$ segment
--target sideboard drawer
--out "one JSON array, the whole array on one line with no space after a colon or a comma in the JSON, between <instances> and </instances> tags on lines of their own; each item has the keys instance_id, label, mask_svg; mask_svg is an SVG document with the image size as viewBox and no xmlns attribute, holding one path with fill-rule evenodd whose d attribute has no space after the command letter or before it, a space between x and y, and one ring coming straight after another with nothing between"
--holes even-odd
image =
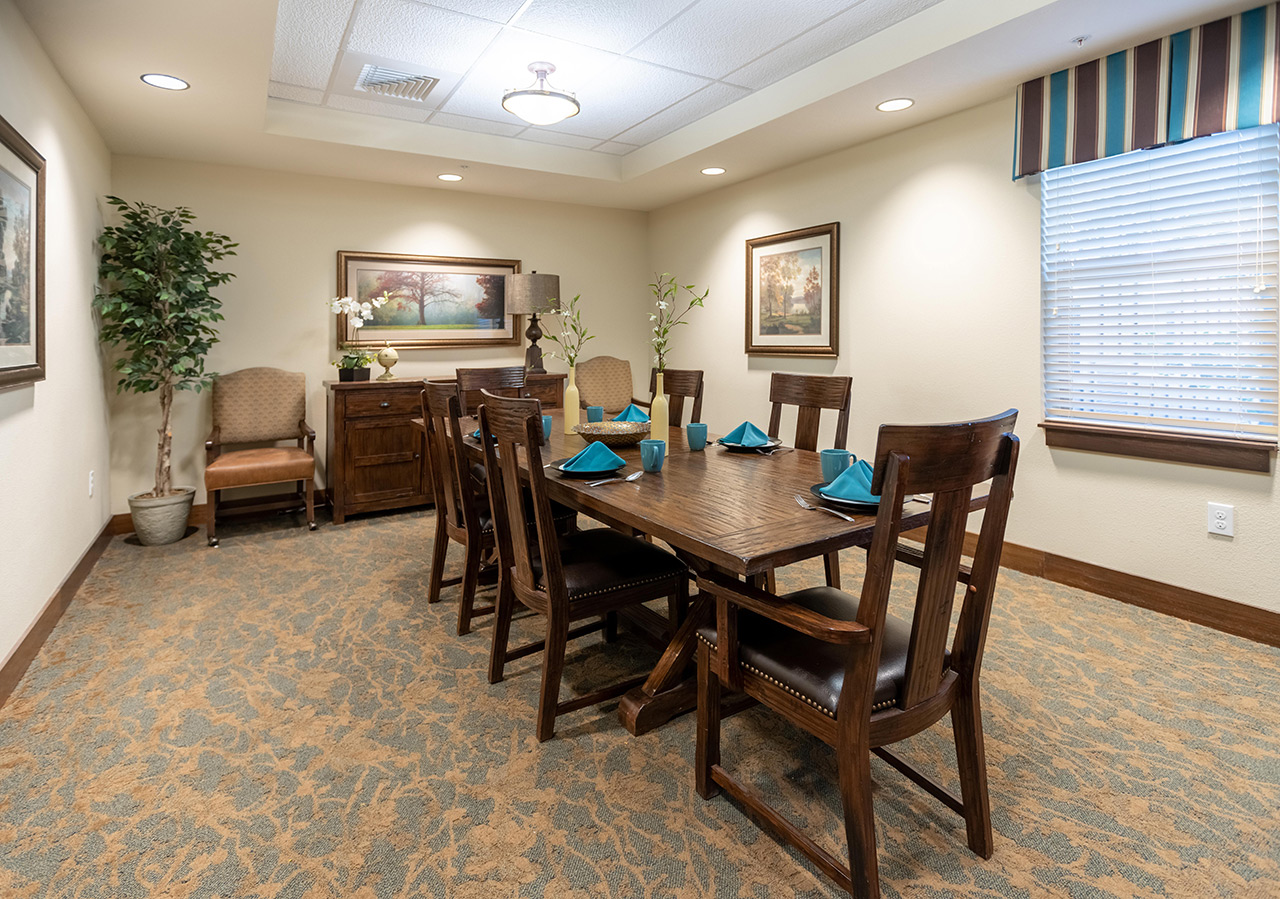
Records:
<instances>
[{"instance_id":1,"label":"sideboard drawer","mask_svg":"<svg viewBox=\"0 0 1280 899\"><path fill-rule=\"evenodd\" d=\"M560 383L556 381L549 382L541 381L527 381L524 391L524 396L539 399L544 407L554 407L560 405Z\"/></svg>"},{"instance_id":2,"label":"sideboard drawer","mask_svg":"<svg viewBox=\"0 0 1280 899\"><path fill-rule=\"evenodd\" d=\"M346 416L351 418L384 415L393 415L399 417L421 415L420 391L401 389L370 389L348 395L345 400Z\"/></svg>"}]
</instances>

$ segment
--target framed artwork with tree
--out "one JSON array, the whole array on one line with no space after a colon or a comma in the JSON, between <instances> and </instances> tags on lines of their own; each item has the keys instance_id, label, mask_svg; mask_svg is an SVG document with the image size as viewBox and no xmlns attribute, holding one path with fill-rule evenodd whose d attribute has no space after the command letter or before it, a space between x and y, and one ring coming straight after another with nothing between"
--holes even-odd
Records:
<instances>
[{"instance_id":1,"label":"framed artwork with tree","mask_svg":"<svg viewBox=\"0 0 1280 899\"><path fill-rule=\"evenodd\" d=\"M0 116L0 391L45 380L44 285L44 264L45 160L23 136Z\"/></svg>"},{"instance_id":2,"label":"framed artwork with tree","mask_svg":"<svg viewBox=\"0 0 1280 899\"><path fill-rule=\"evenodd\" d=\"M839 311L839 226L838 222L746 240L746 354L757 355L835 357L838 353Z\"/></svg>"},{"instance_id":3,"label":"framed artwork with tree","mask_svg":"<svg viewBox=\"0 0 1280 899\"><path fill-rule=\"evenodd\" d=\"M338 293L366 303L381 297L386 301L372 310L372 316L359 328L352 328L345 315L339 316L337 332L338 348L366 346L370 347L425 348L517 345L520 341L518 317L505 314L504 275L520 272L520 260L403 255L338 251Z\"/></svg>"}]
</instances>

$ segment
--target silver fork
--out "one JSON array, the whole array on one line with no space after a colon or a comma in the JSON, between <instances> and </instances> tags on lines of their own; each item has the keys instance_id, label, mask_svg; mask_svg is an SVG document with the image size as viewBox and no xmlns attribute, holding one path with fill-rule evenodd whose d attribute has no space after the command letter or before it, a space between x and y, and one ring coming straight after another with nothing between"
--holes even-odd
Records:
<instances>
[{"instance_id":1,"label":"silver fork","mask_svg":"<svg viewBox=\"0 0 1280 899\"><path fill-rule=\"evenodd\" d=\"M644 474L643 470L639 470L624 478L615 477L589 482L585 485L589 487L593 487L620 481L634 481Z\"/></svg>"},{"instance_id":2,"label":"silver fork","mask_svg":"<svg viewBox=\"0 0 1280 899\"><path fill-rule=\"evenodd\" d=\"M793 496L798 505L806 510L817 511L823 511L850 522L857 521L854 517L830 508L814 505L805 500L801 495L797 494Z\"/></svg>"}]
</instances>

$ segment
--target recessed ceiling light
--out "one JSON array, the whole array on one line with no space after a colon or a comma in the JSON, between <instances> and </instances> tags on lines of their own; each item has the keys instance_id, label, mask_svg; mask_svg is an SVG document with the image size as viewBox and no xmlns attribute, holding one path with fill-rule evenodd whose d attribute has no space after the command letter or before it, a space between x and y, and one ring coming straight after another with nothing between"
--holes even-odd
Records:
<instances>
[{"instance_id":1,"label":"recessed ceiling light","mask_svg":"<svg viewBox=\"0 0 1280 899\"><path fill-rule=\"evenodd\" d=\"M150 73L139 76L143 82L151 86L162 89L174 91L179 91L188 89L190 85L186 81L171 75L156 73Z\"/></svg>"},{"instance_id":2,"label":"recessed ceiling light","mask_svg":"<svg viewBox=\"0 0 1280 899\"><path fill-rule=\"evenodd\" d=\"M725 173L726 169L716 166L704 168L700 172L705 175L720 175Z\"/></svg>"},{"instance_id":3,"label":"recessed ceiling light","mask_svg":"<svg viewBox=\"0 0 1280 899\"><path fill-rule=\"evenodd\" d=\"M439 180L447 182L459 182L463 180L463 176L452 173L444 173L437 176Z\"/></svg>"},{"instance_id":4,"label":"recessed ceiling light","mask_svg":"<svg viewBox=\"0 0 1280 899\"><path fill-rule=\"evenodd\" d=\"M881 102L876 108L880 111L887 112L899 111L904 110L914 105L914 100L907 98L896 98Z\"/></svg>"}]
</instances>

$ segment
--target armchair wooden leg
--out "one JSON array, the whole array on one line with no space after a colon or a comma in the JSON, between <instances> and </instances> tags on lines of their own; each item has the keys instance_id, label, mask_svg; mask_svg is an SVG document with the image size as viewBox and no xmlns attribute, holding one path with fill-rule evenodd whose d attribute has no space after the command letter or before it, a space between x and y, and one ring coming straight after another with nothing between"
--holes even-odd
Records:
<instances>
[{"instance_id":1,"label":"armchair wooden leg","mask_svg":"<svg viewBox=\"0 0 1280 899\"><path fill-rule=\"evenodd\" d=\"M568 632L568 622L554 612L547 616L542 677L537 720L537 738L539 742L545 742L553 736L565 655Z\"/></svg>"},{"instance_id":2,"label":"armchair wooden leg","mask_svg":"<svg viewBox=\"0 0 1280 899\"><path fill-rule=\"evenodd\" d=\"M428 603L432 604L440 601L440 594L443 584L443 569L446 561L449 538L442 522L438 520L434 537L428 589Z\"/></svg>"},{"instance_id":3,"label":"armchair wooden leg","mask_svg":"<svg viewBox=\"0 0 1280 899\"><path fill-rule=\"evenodd\" d=\"M317 527L315 520L314 497L314 479L308 478L305 482L305 496L307 520L310 531L315 531Z\"/></svg>"},{"instance_id":4,"label":"armchair wooden leg","mask_svg":"<svg viewBox=\"0 0 1280 899\"><path fill-rule=\"evenodd\" d=\"M993 853L993 836L991 824L984 742L978 686L974 684L962 685L951 712L954 738L957 756L968 845L973 852L984 859L989 859Z\"/></svg>"},{"instance_id":5,"label":"armchair wooden leg","mask_svg":"<svg viewBox=\"0 0 1280 899\"><path fill-rule=\"evenodd\" d=\"M218 539L216 535L216 521L219 490L208 491L206 528L208 545L212 547L218 547Z\"/></svg>"},{"instance_id":6,"label":"armchair wooden leg","mask_svg":"<svg viewBox=\"0 0 1280 899\"><path fill-rule=\"evenodd\" d=\"M476 591L478 584L478 578L481 559L481 548L477 540L472 540L467 544L464 565L464 571L456 632L459 637L470 633Z\"/></svg>"},{"instance_id":7,"label":"armchair wooden leg","mask_svg":"<svg viewBox=\"0 0 1280 899\"><path fill-rule=\"evenodd\" d=\"M848 844L852 893L858 899L880 899L877 852L870 769L870 754L866 731L862 730L855 739L849 741L852 745L847 745L843 733L837 747L839 782L845 819L846 836Z\"/></svg>"},{"instance_id":8,"label":"armchair wooden leg","mask_svg":"<svg viewBox=\"0 0 1280 899\"><path fill-rule=\"evenodd\" d=\"M712 776L712 768L720 762L721 687L719 679L712 666L710 647L699 639L697 649L697 671L698 685L695 772L697 793L704 799L711 799L721 791Z\"/></svg>"},{"instance_id":9,"label":"armchair wooden leg","mask_svg":"<svg viewBox=\"0 0 1280 899\"><path fill-rule=\"evenodd\" d=\"M514 602L514 597L508 582L508 573L500 571L497 595L495 602L495 609L488 680L491 685L503 681L508 652L509 633Z\"/></svg>"},{"instance_id":10,"label":"armchair wooden leg","mask_svg":"<svg viewBox=\"0 0 1280 899\"><path fill-rule=\"evenodd\" d=\"M833 552L824 556L824 562L827 585L837 589L841 588L839 561L839 557L838 552Z\"/></svg>"},{"instance_id":11,"label":"armchair wooden leg","mask_svg":"<svg viewBox=\"0 0 1280 899\"><path fill-rule=\"evenodd\" d=\"M606 643L611 643L616 642L618 638L618 615L617 611L611 611L606 613L604 621L604 626L603 635Z\"/></svg>"}]
</instances>

